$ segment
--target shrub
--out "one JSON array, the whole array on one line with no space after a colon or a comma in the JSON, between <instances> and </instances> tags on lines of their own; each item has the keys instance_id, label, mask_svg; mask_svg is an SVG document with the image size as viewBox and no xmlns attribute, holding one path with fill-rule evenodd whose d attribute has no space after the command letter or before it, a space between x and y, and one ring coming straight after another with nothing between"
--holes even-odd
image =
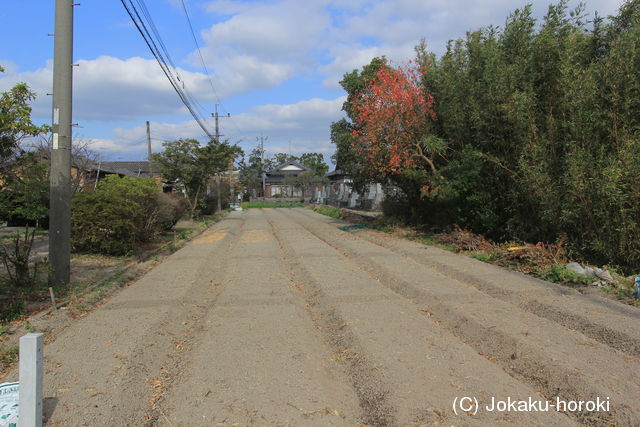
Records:
<instances>
[{"instance_id":1,"label":"shrub","mask_svg":"<svg viewBox=\"0 0 640 427\"><path fill-rule=\"evenodd\" d=\"M158 225L161 230L170 230L186 213L188 209L187 203L184 197L175 194L167 193L157 193L158 211Z\"/></svg>"},{"instance_id":2,"label":"shrub","mask_svg":"<svg viewBox=\"0 0 640 427\"><path fill-rule=\"evenodd\" d=\"M26 287L32 285L35 281L37 274L37 268L38 264L37 261L31 269L30 264L30 256L35 236L35 229L30 231L27 227L22 237L17 231L11 245L0 245L0 258L5 266L9 277L9 282L16 287Z\"/></svg>"},{"instance_id":3,"label":"shrub","mask_svg":"<svg viewBox=\"0 0 640 427\"><path fill-rule=\"evenodd\" d=\"M340 218L340 208L329 206L322 205L320 206L314 206L313 209L314 211L326 216L328 216L334 218Z\"/></svg>"},{"instance_id":4,"label":"shrub","mask_svg":"<svg viewBox=\"0 0 640 427\"><path fill-rule=\"evenodd\" d=\"M544 280L555 283L571 283L589 285L593 282L593 278L579 274L567 269L564 265L558 264L552 264L539 272L539 276Z\"/></svg>"},{"instance_id":5,"label":"shrub","mask_svg":"<svg viewBox=\"0 0 640 427\"><path fill-rule=\"evenodd\" d=\"M493 255L490 253L482 252L478 252L476 253L471 253L473 254L469 255L477 260L484 262L489 262L493 259Z\"/></svg>"},{"instance_id":6,"label":"shrub","mask_svg":"<svg viewBox=\"0 0 640 427\"><path fill-rule=\"evenodd\" d=\"M160 207L159 186L153 179L145 178L119 177L111 174L102 180L94 191L81 192L74 198L72 206L72 243L74 250L82 252L93 252L111 255L123 255L131 252L137 242L147 241L157 233L160 227Z\"/></svg>"},{"instance_id":7,"label":"shrub","mask_svg":"<svg viewBox=\"0 0 640 427\"><path fill-rule=\"evenodd\" d=\"M25 310L24 301L22 298L15 297L1 300L2 304L0 304L0 322L9 322L19 318L24 314Z\"/></svg>"}]
</instances>

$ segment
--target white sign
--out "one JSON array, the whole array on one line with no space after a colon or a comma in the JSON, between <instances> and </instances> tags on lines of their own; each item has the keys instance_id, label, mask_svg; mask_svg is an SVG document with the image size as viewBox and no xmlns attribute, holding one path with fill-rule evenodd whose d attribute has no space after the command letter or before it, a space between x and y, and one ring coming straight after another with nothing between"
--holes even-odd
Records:
<instances>
[{"instance_id":1,"label":"white sign","mask_svg":"<svg viewBox=\"0 0 640 427\"><path fill-rule=\"evenodd\" d=\"M19 385L18 381L13 383L6 383L0 384L0 427L16 427L18 422L19 392Z\"/></svg>"}]
</instances>

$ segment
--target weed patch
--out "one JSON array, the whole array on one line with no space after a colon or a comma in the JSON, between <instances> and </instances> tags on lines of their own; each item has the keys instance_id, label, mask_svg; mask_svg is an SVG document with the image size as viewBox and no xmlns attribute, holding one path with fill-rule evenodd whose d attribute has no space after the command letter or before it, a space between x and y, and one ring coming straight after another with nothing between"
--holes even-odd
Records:
<instances>
[{"instance_id":1,"label":"weed patch","mask_svg":"<svg viewBox=\"0 0 640 427\"><path fill-rule=\"evenodd\" d=\"M321 205L319 206L313 206L312 210L323 215L338 219L341 215L340 214L340 209L336 207L330 206Z\"/></svg>"},{"instance_id":2,"label":"weed patch","mask_svg":"<svg viewBox=\"0 0 640 427\"><path fill-rule=\"evenodd\" d=\"M304 205L303 203L287 202L276 202L272 203L262 202L243 202L240 206L244 209L259 208L288 208L303 207Z\"/></svg>"},{"instance_id":3,"label":"weed patch","mask_svg":"<svg viewBox=\"0 0 640 427\"><path fill-rule=\"evenodd\" d=\"M14 362L18 358L19 352L19 346L12 346L5 349L4 347L0 347L0 364L9 364Z\"/></svg>"},{"instance_id":4,"label":"weed patch","mask_svg":"<svg viewBox=\"0 0 640 427\"><path fill-rule=\"evenodd\" d=\"M484 237L462 229L455 229L448 233L431 234L422 232L413 228L399 226L385 218L381 218L366 224L366 227L393 234L399 237L460 254L469 256L480 261L493 264L539 278L546 281L568 286L591 286L599 279L580 274L566 268L567 264L571 259L565 250L563 238L559 239L554 243L545 243L539 242L535 244L510 241L506 242L496 243ZM630 305L640 306L640 299L634 298L635 288L633 276L625 277L617 272L615 268L606 265L607 270L612 274L614 281L600 288L605 292Z\"/></svg>"},{"instance_id":5,"label":"weed patch","mask_svg":"<svg viewBox=\"0 0 640 427\"><path fill-rule=\"evenodd\" d=\"M589 285L593 282L593 278L579 274L567 269L564 265L555 263L541 269L534 274L544 280L555 283L566 284L578 284Z\"/></svg>"},{"instance_id":6,"label":"weed patch","mask_svg":"<svg viewBox=\"0 0 640 427\"><path fill-rule=\"evenodd\" d=\"M488 262L492 261L494 257L492 253L482 252L476 252L470 254L471 257L480 261L484 262Z\"/></svg>"}]
</instances>

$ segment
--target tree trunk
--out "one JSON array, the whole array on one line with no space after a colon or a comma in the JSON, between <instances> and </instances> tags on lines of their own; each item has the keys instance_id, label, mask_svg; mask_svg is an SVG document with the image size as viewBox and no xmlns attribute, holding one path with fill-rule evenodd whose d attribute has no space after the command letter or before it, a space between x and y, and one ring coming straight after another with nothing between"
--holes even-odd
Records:
<instances>
[{"instance_id":1,"label":"tree trunk","mask_svg":"<svg viewBox=\"0 0 640 427\"><path fill-rule=\"evenodd\" d=\"M190 219L192 220L194 219L195 209L196 209L199 196L200 186L198 186L193 203L189 203L191 204L191 208Z\"/></svg>"}]
</instances>

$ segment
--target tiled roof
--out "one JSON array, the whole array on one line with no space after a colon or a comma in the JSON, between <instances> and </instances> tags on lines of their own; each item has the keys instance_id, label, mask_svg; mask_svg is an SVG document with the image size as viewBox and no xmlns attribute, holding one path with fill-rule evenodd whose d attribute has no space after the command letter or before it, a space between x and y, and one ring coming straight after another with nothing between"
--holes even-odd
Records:
<instances>
[{"instance_id":1,"label":"tiled roof","mask_svg":"<svg viewBox=\"0 0 640 427\"><path fill-rule=\"evenodd\" d=\"M154 161L150 166L150 162L146 161L110 161L106 162L97 162L94 169L99 169L102 171L109 173L115 173L126 176L147 176L159 174L160 168Z\"/></svg>"},{"instance_id":2,"label":"tiled roof","mask_svg":"<svg viewBox=\"0 0 640 427\"><path fill-rule=\"evenodd\" d=\"M285 175L301 173L302 172L310 170L302 165L296 162L291 161L279 165L266 172L267 176L272 175ZM288 166L292 166L296 167L300 169L299 171L285 170L281 170Z\"/></svg>"}]
</instances>

